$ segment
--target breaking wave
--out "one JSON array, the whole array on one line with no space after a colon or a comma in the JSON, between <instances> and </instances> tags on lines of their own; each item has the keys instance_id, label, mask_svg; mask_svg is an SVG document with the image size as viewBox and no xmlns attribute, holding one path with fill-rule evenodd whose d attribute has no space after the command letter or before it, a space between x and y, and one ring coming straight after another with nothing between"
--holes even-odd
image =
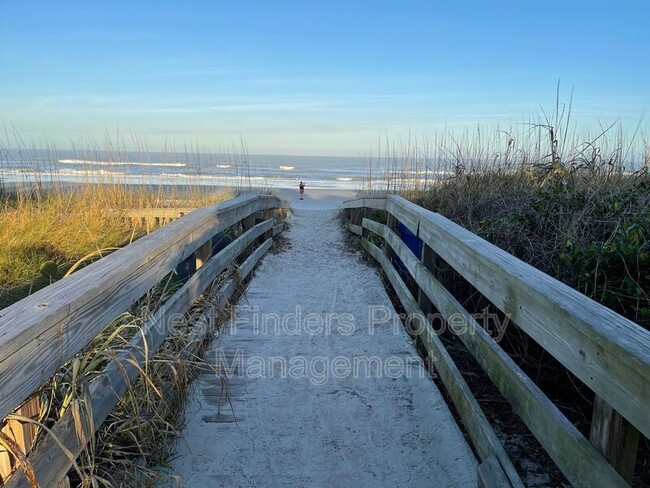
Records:
<instances>
[{"instance_id":1,"label":"breaking wave","mask_svg":"<svg viewBox=\"0 0 650 488\"><path fill-rule=\"evenodd\" d=\"M77 159L59 159L57 163L64 164L74 164L94 166L134 166L157 167L186 167L185 163L174 162L166 163L138 162L122 162L100 161Z\"/></svg>"}]
</instances>

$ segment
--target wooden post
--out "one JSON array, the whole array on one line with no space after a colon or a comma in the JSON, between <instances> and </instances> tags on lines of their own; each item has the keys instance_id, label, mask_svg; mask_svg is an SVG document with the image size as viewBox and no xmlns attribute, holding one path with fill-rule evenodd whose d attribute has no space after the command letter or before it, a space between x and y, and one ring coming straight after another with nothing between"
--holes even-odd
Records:
<instances>
[{"instance_id":1,"label":"wooden post","mask_svg":"<svg viewBox=\"0 0 650 488\"><path fill-rule=\"evenodd\" d=\"M397 233L397 227L398 221L391 213L387 213L387 227L394 232ZM394 253L389 245L384 241L384 250L392 260Z\"/></svg>"},{"instance_id":2,"label":"wooden post","mask_svg":"<svg viewBox=\"0 0 650 488\"><path fill-rule=\"evenodd\" d=\"M394 259L396 255L391 246L385 240L382 247L384 252L387 256L390 262L394 267ZM394 232L398 231L397 230L397 226L398 220L389 212L387 212L387 222L386 224L388 228ZM382 271L384 278L388 278L387 277L386 271L382 269Z\"/></svg>"},{"instance_id":3,"label":"wooden post","mask_svg":"<svg viewBox=\"0 0 650 488\"><path fill-rule=\"evenodd\" d=\"M591 444L602 454L628 484L631 484L635 465L640 432L599 396L595 394L590 439Z\"/></svg>"},{"instance_id":4,"label":"wooden post","mask_svg":"<svg viewBox=\"0 0 650 488\"><path fill-rule=\"evenodd\" d=\"M229 244L230 240L227 238L226 233L222 231L214 235L211 240L211 246L212 256L216 255Z\"/></svg>"},{"instance_id":5,"label":"wooden post","mask_svg":"<svg viewBox=\"0 0 650 488\"><path fill-rule=\"evenodd\" d=\"M195 269L199 269L212 255L212 242L213 241L209 240L202 245L195 253L195 257L196 261Z\"/></svg>"},{"instance_id":6,"label":"wooden post","mask_svg":"<svg viewBox=\"0 0 650 488\"><path fill-rule=\"evenodd\" d=\"M8 420L2 432L15 441L26 455L31 449L38 431L38 425L31 423L25 423L15 420ZM25 417L36 419L39 417L41 406L40 396L34 396L28 400L16 410L16 414ZM16 461L12 455L0 446L0 481L6 480L16 466Z\"/></svg>"},{"instance_id":7,"label":"wooden post","mask_svg":"<svg viewBox=\"0 0 650 488\"><path fill-rule=\"evenodd\" d=\"M178 278L181 282L185 282L196 270L196 266L197 262L196 259L195 254L192 254L178 265L176 268L176 273Z\"/></svg>"},{"instance_id":8,"label":"wooden post","mask_svg":"<svg viewBox=\"0 0 650 488\"><path fill-rule=\"evenodd\" d=\"M253 214L241 220L242 231L245 232L247 231L255 225L255 215ZM254 244L250 244L244 251L239 258L242 263L250 254L251 254L254 248Z\"/></svg>"},{"instance_id":9,"label":"wooden post","mask_svg":"<svg viewBox=\"0 0 650 488\"><path fill-rule=\"evenodd\" d=\"M420 259L423 264L426 268L428 270L434 274L436 256L433 250L424 242L422 242L422 249ZM433 310L433 305L426 294L422 289L418 287L418 304L423 313L428 316Z\"/></svg>"},{"instance_id":10,"label":"wooden post","mask_svg":"<svg viewBox=\"0 0 650 488\"><path fill-rule=\"evenodd\" d=\"M265 219L265 211L263 210L261 211L259 211L255 212L254 217L255 215L255 224L257 224L263 222Z\"/></svg>"},{"instance_id":11,"label":"wooden post","mask_svg":"<svg viewBox=\"0 0 650 488\"><path fill-rule=\"evenodd\" d=\"M363 208L356 208L350 209L350 222L354 224L361 225L362 221L365 216L365 207Z\"/></svg>"},{"instance_id":12,"label":"wooden post","mask_svg":"<svg viewBox=\"0 0 650 488\"><path fill-rule=\"evenodd\" d=\"M250 215L241 220L242 233L243 232L245 232L251 228L255 223L255 215Z\"/></svg>"},{"instance_id":13,"label":"wooden post","mask_svg":"<svg viewBox=\"0 0 650 488\"><path fill-rule=\"evenodd\" d=\"M12 458L9 453L3 446L0 446L0 482L4 481L8 478L11 473L12 469Z\"/></svg>"},{"instance_id":14,"label":"wooden post","mask_svg":"<svg viewBox=\"0 0 650 488\"><path fill-rule=\"evenodd\" d=\"M266 209L263 213L263 220L265 221L269 219L274 218L275 214L275 209ZM267 239L273 236L273 226L269 231L265 232L261 237L261 242L263 242Z\"/></svg>"}]
</instances>

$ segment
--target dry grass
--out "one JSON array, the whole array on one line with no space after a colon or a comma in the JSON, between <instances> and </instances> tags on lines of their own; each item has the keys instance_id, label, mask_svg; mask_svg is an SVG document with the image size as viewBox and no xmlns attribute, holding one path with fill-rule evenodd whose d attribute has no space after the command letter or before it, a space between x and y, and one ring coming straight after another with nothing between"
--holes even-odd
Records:
<instances>
[{"instance_id":1,"label":"dry grass","mask_svg":"<svg viewBox=\"0 0 650 488\"><path fill-rule=\"evenodd\" d=\"M155 481L166 476L159 468L166 463L179 432L189 383L199 368L210 367L201 360L202 344L196 343L200 330L209 332L228 315L229 305L217 309L213 304L213 292L208 289L186 315L183 323L175 323L174 332L150 358L138 367L139 376L128 384L128 391L101 426L92 426L92 402L89 396L91 382L102 375L103 368L128 348L129 341L140 334L145 323L179 287L178 279L172 274L111 324L81 352L76 355L37 393L43 406L37 420L41 428L41 435L67 413L72 413L78 435L89 435L87 447L75 461L70 475L73 485L85 487L108 486L152 486ZM203 187L199 182L181 187L144 185L137 186L111 179L100 183L96 181L74 184L30 182L19 188L5 188L0 183L0 309L61 277L75 263L81 261L85 264L131 242L150 230L126 217L127 211L133 209L192 208L225 200L246 187L241 185L234 189ZM215 291L231 274L221 275L210 289ZM248 178L245 165L241 163L243 181ZM25 423L31 420L14 416L14 420ZM133 356L146 355L142 349Z\"/></svg>"},{"instance_id":2,"label":"dry grass","mask_svg":"<svg viewBox=\"0 0 650 488\"><path fill-rule=\"evenodd\" d=\"M620 126L605 127L596 134L580 133L569 125L569 114L558 105L552 117L543 116L519 131L497 131L488 134L480 130L457 137L444 133L430 138L387 143L382 155L368 161L371 172L362 193L369 194L398 193L424 207L439 213L646 328L650 329L650 142L641 129L626 134ZM583 433L589 433L593 393L518 328L510 326L501 345ZM450 267L438 263L437 276L470 312L493 306ZM645 486L650 481L647 468L650 458L650 440L641 438L634 485ZM494 411L503 411L501 403L495 403ZM469 376L482 372L469 371Z\"/></svg>"},{"instance_id":3,"label":"dry grass","mask_svg":"<svg viewBox=\"0 0 650 488\"><path fill-rule=\"evenodd\" d=\"M383 155L369 161L370 174L362 193L398 193L426 208L440 213L516 256L645 326L650 328L650 278L646 273L650 260L650 144L641 128L627 135L620 126L610 126L595 134L581 133L569 125L570 113L558 104L553 115L541 117L515 134L512 130L487 133L478 129L458 137L449 134L386 144Z\"/></svg>"},{"instance_id":4,"label":"dry grass","mask_svg":"<svg viewBox=\"0 0 650 488\"><path fill-rule=\"evenodd\" d=\"M73 264L90 254L94 259L125 245L151 230L125 217L125 211L130 209L184 207L196 207L221 201L231 197L227 191L191 191L112 184L87 184L70 187L54 187L47 191L31 189L8 196L0 205L0 309L61 277Z\"/></svg>"},{"instance_id":5,"label":"dry grass","mask_svg":"<svg viewBox=\"0 0 650 488\"><path fill-rule=\"evenodd\" d=\"M124 219L124 212L129 209L190 208L217 203L251 187L251 171L246 147L242 141L223 147L217 155L205 153L199 146L164 147L162 152L150 154L146 142L132 134L109 136L103 141L88 140L68 151L60 152L50 143L29 144L18 133L5 127L0 133L0 170L12 167L12 161L20 159L20 170L12 169L8 174L12 182L0 180L0 309L62 277L72 264L90 254L102 257L104 249L122 247L150 230ZM220 163L224 159L236 168L237 174L230 187L207 186L195 169ZM131 173L127 165L134 163L141 165L179 165L183 174L181 185L148 184L149 181L165 181L161 174L148 174L140 172L144 166L136 166L138 173ZM71 170L59 161L66 159L90 162L84 170ZM66 178L73 179L75 183L66 182Z\"/></svg>"},{"instance_id":6,"label":"dry grass","mask_svg":"<svg viewBox=\"0 0 650 488\"><path fill-rule=\"evenodd\" d=\"M185 315L183 322L176 322L173 332L147 361L137 366L138 376L133 380L127 380L127 391L101 426L94 426L90 388L92 381L100 377L104 368L131 347L130 342L134 336L142 334L143 325L160 306L178 289L179 285L171 276L150 292L111 324L82 351L73 357L38 393L42 404L41 413L37 421L40 426L51 428L68 410L72 412L77 433L86 439L87 445L76 460L69 474L73 486L83 487L152 486L158 481L175 476L164 469L171 455L183 422L183 414L190 383L200 368L212 368L202 358L203 341L208 340L215 329L230 316L230 304L220 308L215 306L215 294L231 273L226 273L218 278L213 284ZM147 356L147 345L121 360L123 365ZM46 433L41 427L39 437Z\"/></svg>"}]
</instances>

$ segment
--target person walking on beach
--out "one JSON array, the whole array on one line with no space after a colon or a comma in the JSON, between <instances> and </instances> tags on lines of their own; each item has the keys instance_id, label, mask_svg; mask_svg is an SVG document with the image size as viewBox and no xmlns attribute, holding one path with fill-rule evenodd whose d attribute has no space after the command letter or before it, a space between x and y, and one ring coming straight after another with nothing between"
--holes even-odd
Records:
<instances>
[{"instance_id":1,"label":"person walking on beach","mask_svg":"<svg viewBox=\"0 0 650 488\"><path fill-rule=\"evenodd\" d=\"M299 186L300 200L303 200L304 195L305 183L302 181L300 181Z\"/></svg>"}]
</instances>

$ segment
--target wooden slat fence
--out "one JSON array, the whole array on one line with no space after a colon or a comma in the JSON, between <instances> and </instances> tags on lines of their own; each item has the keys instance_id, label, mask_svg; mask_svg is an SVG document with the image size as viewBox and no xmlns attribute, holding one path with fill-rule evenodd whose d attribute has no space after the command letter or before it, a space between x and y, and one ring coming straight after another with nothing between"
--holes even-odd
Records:
<instances>
[{"instance_id":1,"label":"wooden slat fence","mask_svg":"<svg viewBox=\"0 0 650 488\"><path fill-rule=\"evenodd\" d=\"M129 382L139 374L139 366L159 349L164 340L172 333L179 314L184 314L221 273L239 262L237 278L230 278L221 287L217 295L222 304L236 291L235 280L245 280L259 259L269 250L274 236L283 230L285 224L276 222L274 211L288 207L286 202L274 196L244 195L216 205L199 208L104 258L5 309L0 311L0 418L4 418L29 397L67 362L83 349L109 324L179 266L191 259L195 259L194 272L176 293L156 311L124 350L106 366L89 387L91 403L86 409L90 413L80 433L69 408L28 456L40 486L55 486L64 480L66 474L92 434L91 427L98 428L127 389ZM232 242L216 252L213 237L241 225L241 234ZM8 487L30 487L22 469L18 469L4 484ZM199 330L191 343L196 347L203 339L204 330Z\"/></svg>"},{"instance_id":2,"label":"wooden slat fence","mask_svg":"<svg viewBox=\"0 0 650 488\"><path fill-rule=\"evenodd\" d=\"M361 245L377 260L407 312L422 325L416 330L430 355L436 358L435 366L483 462L479 479L507 479L512 486L519 486L521 481L457 367L437 336L422 309L429 300L446 321L462 332L457 335L573 486L627 486L631 479L639 434L650 436L650 332L491 244L438 214L426 210L401 197L392 195L382 199L357 199L344 203L350 231L361 236ZM584 437L435 276L431 256L444 260L528 335L596 393L596 398L590 438ZM399 222L423 243L421 255L416 256L396 231ZM398 257L417 287L418 297L414 296L391 260L393 254ZM384 224L365 216L377 214L377 210L385 210ZM495 461L500 467L502 474L495 474Z\"/></svg>"}]
</instances>

